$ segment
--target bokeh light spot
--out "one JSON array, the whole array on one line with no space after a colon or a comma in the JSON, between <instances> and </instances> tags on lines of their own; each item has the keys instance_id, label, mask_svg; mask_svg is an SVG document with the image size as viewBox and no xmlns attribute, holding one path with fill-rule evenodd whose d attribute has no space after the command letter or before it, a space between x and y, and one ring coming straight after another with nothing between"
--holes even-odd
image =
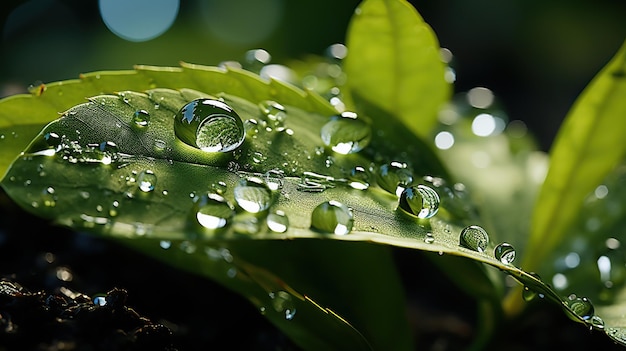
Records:
<instances>
[{"instance_id":1,"label":"bokeh light spot","mask_svg":"<svg viewBox=\"0 0 626 351\"><path fill-rule=\"evenodd\" d=\"M123 0L99 0L99 8L102 19L109 30L119 37L126 40L136 42L148 41L157 37L164 33L170 28L177 16L180 4L179 0L135 0L131 1Z\"/></svg>"}]
</instances>

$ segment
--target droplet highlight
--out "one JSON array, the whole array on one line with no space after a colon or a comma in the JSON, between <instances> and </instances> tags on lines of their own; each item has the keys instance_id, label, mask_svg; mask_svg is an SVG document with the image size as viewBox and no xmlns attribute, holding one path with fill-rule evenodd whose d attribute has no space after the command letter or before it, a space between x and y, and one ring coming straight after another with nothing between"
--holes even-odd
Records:
<instances>
[{"instance_id":1,"label":"droplet highlight","mask_svg":"<svg viewBox=\"0 0 626 351\"><path fill-rule=\"evenodd\" d=\"M198 99L190 102L183 107L175 116L174 128L176 136L183 142L206 152L229 152L238 148L243 144L246 135L242 120L234 110L222 101L211 99Z\"/></svg>"}]
</instances>

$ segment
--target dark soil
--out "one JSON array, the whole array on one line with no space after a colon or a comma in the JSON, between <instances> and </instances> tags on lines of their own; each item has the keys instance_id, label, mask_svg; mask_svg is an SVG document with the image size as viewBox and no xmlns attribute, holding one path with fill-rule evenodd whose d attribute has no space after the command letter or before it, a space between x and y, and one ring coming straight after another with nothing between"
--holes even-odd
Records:
<instances>
[{"instance_id":1,"label":"dark soil","mask_svg":"<svg viewBox=\"0 0 626 351\"><path fill-rule=\"evenodd\" d=\"M0 350L75 351L142 350L167 351L182 350L260 350L291 351L300 349L270 323L247 301L209 280L173 268L109 241L49 224L19 209L0 190ZM411 250L397 250L396 255L408 292L407 312L420 350L462 350L471 345L476 329L473 300L462 293L422 255ZM557 308L541 301L533 305L523 318L503 326L487 349L528 350L560 349L575 350L622 350L601 333L588 331L581 325L568 320ZM94 298L101 302L103 306L94 303Z\"/></svg>"}]
</instances>

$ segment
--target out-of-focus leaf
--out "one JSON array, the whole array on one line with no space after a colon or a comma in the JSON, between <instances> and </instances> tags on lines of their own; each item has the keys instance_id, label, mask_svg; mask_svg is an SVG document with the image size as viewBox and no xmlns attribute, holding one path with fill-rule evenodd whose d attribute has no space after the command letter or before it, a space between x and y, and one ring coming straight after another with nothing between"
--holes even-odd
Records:
<instances>
[{"instance_id":1,"label":"out-of-focus leaf","mask_svg":"<svg viewBox=\"0 0 626 351\"><path fill-rule=\"evenodd\" d=\"M347 77L348 96L358 105L359 101L366 101L380 109L399 118L414 133L422 137L428 137L435 125L438 111L450 96L452 86L444 80L445 65L440 58L438 41L432 30L408 2L401 0L366 0L356 10L349 27L346 42L349 49L345 62Z\"/></svg>"},{"instance_id":2,"label":"out-of-focus leaf","mask_svg":"<svg viewBox=\"0 0 626 351\"><path fill-rule=\"evenodd\" d=\"M568 230L580 212L585 196L593 190L624 155L626 148L626 121L623 117L626 113L626 47L625 44L604 69L600 72L583 92L573 106L557 136L550 154L550 167L544 184L540 192L534 209L531 232L523 265L526 269L536 270L541 268L549 254L568 237Z\"/></svg>"}]
</instances>

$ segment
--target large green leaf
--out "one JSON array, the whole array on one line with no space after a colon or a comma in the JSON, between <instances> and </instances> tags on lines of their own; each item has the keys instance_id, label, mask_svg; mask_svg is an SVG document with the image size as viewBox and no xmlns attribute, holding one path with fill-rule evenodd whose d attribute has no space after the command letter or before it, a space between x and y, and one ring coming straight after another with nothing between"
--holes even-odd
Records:
<instances>
[{"instance_id":1,"label":"large green leaf","mask_svg":"<svg viewBox=\"0 0 626 351\"><path fill-rule=\"evenodd\" d=\"M363 100L380 109L396 116L414 133L423 137L428 137L436 123L438 111L450 96L452 86L444 80L445 65L440 58L437 39L431 29L408 2L401 0L367 0L360 4L351 21L347 35L346 43L349 49L345 62L345 68L348 78L348 95L356 104Z\"/></svg>"},{"instance_id":2,"label":"large green leaf","mask_svg":"<svg viewBox=\"0 0 626 351\"><path fill-rule=\"evenodd\" d=\"M523 266L530 270L540 269L547 257L568 235L568 230L580 212L585 196L593 190L624 155L626 148L626 121L623 117L626 113L626 47L625 44L612 60L594 79L576 101L557 136L550 154L551 161L548 173L534 209L531 231L528 246L528 253L524 258Z\"/></svg>"}]
</instances>

